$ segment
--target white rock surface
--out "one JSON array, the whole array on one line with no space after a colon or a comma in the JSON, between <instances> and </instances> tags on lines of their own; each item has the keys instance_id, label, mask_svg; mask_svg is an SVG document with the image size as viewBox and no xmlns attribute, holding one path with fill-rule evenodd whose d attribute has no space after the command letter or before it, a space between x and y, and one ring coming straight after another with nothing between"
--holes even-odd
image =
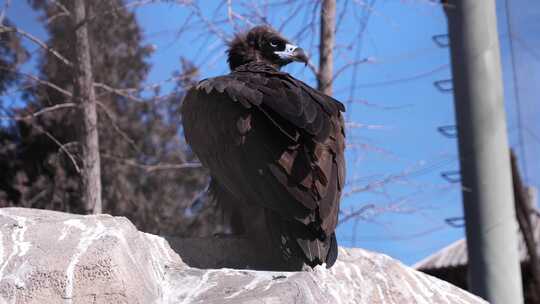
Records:
<instances>
[{"instance_id":1,"label":"white rock surface","mask_svg":"<svg viewBox=\"0 0 540 304\"><path fill-rule=\"evenodd\" d=\"M340 249L340 258L331 270L320 267L310 272L278 272L224 269L201 269L189 267L163 238L140 232L125 218L106 215L92 216L82 216L50 211L16 208L0 208L0 303L370 303L487 303L452 285L414 270L386 256L359 249Z\"/></svg>"}]
</instances>

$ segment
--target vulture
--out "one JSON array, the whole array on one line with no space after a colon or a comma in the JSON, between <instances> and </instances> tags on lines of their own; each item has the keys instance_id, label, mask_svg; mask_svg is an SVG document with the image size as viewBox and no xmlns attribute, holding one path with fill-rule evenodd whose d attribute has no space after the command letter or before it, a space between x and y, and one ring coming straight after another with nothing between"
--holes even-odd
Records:
<instances>
[{"instance_id":1,"label":"vulture","mask_svg":"<svg viewBox=\"0 0 540 304\"><path fill-rule=\"evenodd\" d=\"M292 62L308 63L308 59L302 48L294 45L269 26L257 26L244 33L238 34L229 43L227 52L230 74L202 80L188 91L182 105L181 112L186 141L204 166L209 169L211 177L209 190L223 211L230 215L231 233L245 236L253 241L255 250L259 250L262 255L274 250L282 261L299 261L312 267L325 263L327 268L331 267L337 259L338 250L335 232L338 219L340 197L345 181L345 162L344 157L345 137L343 115L346 107L341 103L279 69Z\"/></svg>"}]
</instances>

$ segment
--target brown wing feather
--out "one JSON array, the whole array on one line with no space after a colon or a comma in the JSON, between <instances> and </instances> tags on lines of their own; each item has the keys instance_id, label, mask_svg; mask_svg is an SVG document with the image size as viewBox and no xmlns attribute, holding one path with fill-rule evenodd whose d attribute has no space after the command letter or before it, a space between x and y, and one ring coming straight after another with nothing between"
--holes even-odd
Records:
<instances>
[{"instance_id":1,"label":"brown wing feather","mask_svg":"<svg viewBox=\"0 0 540 304\"><path fill-rule=\"evenodd\" d=\"M310 263L319 263L324 261L335 238L333 234L337 223L340 196L344 181L345 169L343 154L344 146L344 126L341 114L342 104L312 89L283 72L254 70L238 72L226 76L205 80L187 93L182 109L184 131L186 139L203 164L210 169L212 175L222 187L245 203L260 205L290 224L280 225L294 231L289 237L297 240L297 247L303 251ZM323 256L307 254L315 248L324 250Z\"/></svg>"}]
</instances>

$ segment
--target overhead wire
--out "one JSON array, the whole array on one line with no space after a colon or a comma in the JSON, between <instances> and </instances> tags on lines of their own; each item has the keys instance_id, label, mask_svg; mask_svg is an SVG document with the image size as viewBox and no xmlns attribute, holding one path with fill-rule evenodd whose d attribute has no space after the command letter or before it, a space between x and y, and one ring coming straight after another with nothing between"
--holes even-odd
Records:
<instances>
[{"instance_id":1,"label":"overhead wire","mask_svg":"<svg viewBox=\"0 0 540 304\"><path fill-rule=\"evenodd\" d=\"M523 131L523 124L521 102L520 97L520 93L518 87L518 82L516 70L515 54L514 50L513 35L511 23L510 18L510 8L509 1L505 0L506 19L506 23L509 36L510 58L512 69L513 88L515 104L516 104L516 113L518 122L519 136L519 144L522 154L521 160L522 168L524 173L525 181L529 181L529 178L527 162L527 156Z\"/></svg>"}]
</instances>

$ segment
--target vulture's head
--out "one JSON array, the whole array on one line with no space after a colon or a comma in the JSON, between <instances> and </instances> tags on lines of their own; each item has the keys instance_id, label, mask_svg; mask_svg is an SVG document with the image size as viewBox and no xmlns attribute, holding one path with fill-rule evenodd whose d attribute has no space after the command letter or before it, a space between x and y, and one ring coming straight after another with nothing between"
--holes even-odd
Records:
<instances>
[{"instance_id":1,"label":"vulture's head","mask_svg":"<svg viewBox=\"0 0 540 304\"><path fill-rule=\"evenodd\" d=\"M303 49L291 43L285 38L280 35L277 31L268 26L257 26L245 33L236 35L234 39L230 42L228 52L228 61L230 69L233 70L237 67L244 64L255 61L265 62L274 66L278 69L283 66L294 61L303 62L307 64L308 58L304 52Z\"/></svg>"}]
</instances>

